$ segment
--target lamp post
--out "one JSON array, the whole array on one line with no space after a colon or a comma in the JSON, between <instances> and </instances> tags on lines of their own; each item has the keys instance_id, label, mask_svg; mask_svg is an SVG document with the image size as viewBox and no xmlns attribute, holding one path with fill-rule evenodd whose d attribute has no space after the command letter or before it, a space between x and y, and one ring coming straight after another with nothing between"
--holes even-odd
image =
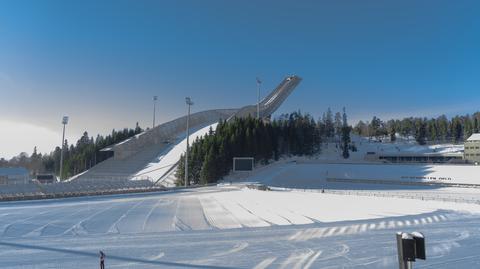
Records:
<instances>
[{"instance_id":1,"label":"lamp post","mask_svg":"<svg viewBox=\"0 0 480 269\"><path fill-rule=\"evenodd\" d=\"M189 134L190 136L189 129L190 113L191 107L194 103L192 102L190 97L186 97L187 98L185 98L188 109L187 116L187 118L186 135L187 139L186 151L185 158L185 186L186 188L189 184L188 171L188 162L189 144Z\"/></svg>"},{"instance_id":2,"label":"lamp post","mask_svg":"<svg viewBox=\"0 0 480 269\"><path fill-rule=\"evenodd\" d=\"M155 122L156 106L156 102L158 98L157 96L153 96L153 121L152 130L155 126Z\"/></svg>"},{"instance_id":3,"label":"lamp post","mask_svg":"<svg viewBox=\"0 0 480 269\"><path fill-rule=\"evenodd\" d=\"M260 86L262 82L257 76L256 80L257 84L257 119L260 119Z\"/></svg>"},{"instance_id":4,"label":"lamp post","mask_svg":"<svg viewBox=\"0 0 480 269\"><path fill-rule=\"evenodd\" d=\"M60 176L59 174L60 180L62 179L63 169L63 156L64 152L65 138L65 128L68 123L69 118L68 116L64 116L62 120L63 128L62 142L61 147L60 167Z\"/></svg>"}]
</instances>

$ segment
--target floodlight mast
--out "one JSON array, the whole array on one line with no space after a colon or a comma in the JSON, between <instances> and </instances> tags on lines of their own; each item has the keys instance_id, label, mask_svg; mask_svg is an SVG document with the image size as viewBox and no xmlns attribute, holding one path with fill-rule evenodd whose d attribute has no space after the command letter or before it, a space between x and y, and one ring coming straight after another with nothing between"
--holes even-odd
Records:
<instances>
[{"instance_id":1,"label":"floodlight mast","mask_svg":"<svg viewBox=\"0 0 480 269\"><path fill-rule=\"evenodd\" d=\"M62 120L63 128L62 140L61 149L60 167L60 172L59 177L61 181L63 174L63 158L65 142L65 128L68 123L69 118L68 116L64 116Z\"/></svg>"},{"instance_id":2,"label":"floodlight mast","mask_svg":"<svg viewBox=\"0 0 480 269\"><path fill-rule=\"evenodd\" d=\"M185 173L184 177L185 181L185 187L188 187L189 183L188 168L188 164L189 144L189 140L190 132L189 127L190 115L191 107L194 103L192 102L190 97L187 97L185 98L188 109L187 114L187 118L186 135L187 141L185 159Z\"/></svg>"},{"instance_id":3,"label":"floodlight mast","mask_svg":"<svg viewBox=\"0 0 480 269\"><path fill-rule=\"evenodd\" d=\"M158 97L157 96L153 96L153 121L152 128L155 128L155 124L156 108L156 102L158 99Z\"/></svg>"},{"instance_id":4,"label":"floodlight mast","mask_svg":"<svg viewBox=\"0 0 480 269\"><path fill-rule=\"evenodd\" d=\"M257 76L256 80L257 84L257 119L260 119L260 86L262 82Z\"/></svg>"}]
</instances>

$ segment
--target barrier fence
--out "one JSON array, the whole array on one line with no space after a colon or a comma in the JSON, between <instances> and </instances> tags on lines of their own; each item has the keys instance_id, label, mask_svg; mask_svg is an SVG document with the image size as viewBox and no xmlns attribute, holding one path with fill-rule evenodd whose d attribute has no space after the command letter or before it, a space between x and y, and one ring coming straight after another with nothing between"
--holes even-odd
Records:
<instances>
[{"instance_id":1,"label":"barrier fence","mask_svg":"<svg viewBox=\"0 0 480 269\"><path fill-rule=\"evenodd\" d=\"M274 187L269 187L270 190L277 191L305 192L312 193L323 193L339 195L353 195L358 196L379 197L394 198L411 199L429 201L433 201L452 202L459 203L480 204L480 198L464 198L456 196L451 196L439 194L415 193L411 193L388 191L366 191L344 190L320 189L298 189L294 188Z\"/></svg>"}]
</instances>

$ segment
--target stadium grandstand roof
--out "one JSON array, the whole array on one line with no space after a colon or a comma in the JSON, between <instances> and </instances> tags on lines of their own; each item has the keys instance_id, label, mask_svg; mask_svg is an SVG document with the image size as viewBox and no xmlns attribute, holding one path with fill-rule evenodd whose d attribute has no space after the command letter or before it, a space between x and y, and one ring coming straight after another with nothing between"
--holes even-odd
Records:
<instances>
[{"instance_id":1,"label":"stadium grandstand roof","mask_svg":"<svg viewBox=\"0 0 480 269\"><path fill-rule=\"evenodd\" d=\"M29 173L27 169L22 167L11 167L7 168L0 168L0 176L18 175L24 175Z\"/></svg>"},{"instance_id":2,"label":"stadium grandstand roof","mask_svg":"<svg viewBox=\"0 0 480 269\"><path fill-rule=\"evenodd\" d=\"M471 135L467 140L468 141L480 141L480 133L475 133Z\"/></svg>"}]
</instances>

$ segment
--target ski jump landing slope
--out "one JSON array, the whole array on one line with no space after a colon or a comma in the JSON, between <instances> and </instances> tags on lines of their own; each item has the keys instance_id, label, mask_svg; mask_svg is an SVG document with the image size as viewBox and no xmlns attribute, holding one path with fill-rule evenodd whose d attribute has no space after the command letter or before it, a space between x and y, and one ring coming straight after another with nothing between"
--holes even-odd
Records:
<instances>
[{"instance_id":1,"label":"ski jump landing slope","mask_svg":"<svg viewBox=\"0 0 480 269\"><path fill-rule=\"evenodd\" d=\"M186 116L165 123L103 150L113 152L113 157L93 167L88 171L74 177L70 180L95 179L148 179L156 183L161 178L171 175L183 151L186 138ZM256 104L236 109L218 109L199 112L190 115L190 126L193 131L190 139L205 135L210 128L214 129L216 123L220 120L228 120L237 117L256 117ZM280 106L297 86L301 82L301 78L297 76L289 76L283 80L269 95L260 102L260 117L269 118Z\"/></svg>"}]
</instances>

